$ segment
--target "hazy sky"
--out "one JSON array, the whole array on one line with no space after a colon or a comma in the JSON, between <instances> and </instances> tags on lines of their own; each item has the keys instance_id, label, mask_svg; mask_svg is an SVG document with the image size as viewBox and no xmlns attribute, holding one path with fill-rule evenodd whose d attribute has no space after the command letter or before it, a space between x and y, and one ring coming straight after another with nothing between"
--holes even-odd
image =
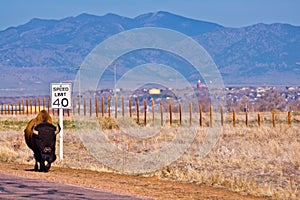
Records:
<instances>
[{"instance_id":1,"label":"hazy sky","mask_svg":"<svg viewBox=\"0 0 300 200\"><path fill-rule=\"evenodd\" d=\"M295 25L300 26L300 0L0 0L0 31L12 26L17 26L26 23L32 18L55 19L59 19L71 16L76 16L82 13L88 13L102 16L107 13L114 13L122 16L131 17L135 17L141 14L158 11L167 11L184 16L196 19L219 23L224 26L233 27L238 27L250 25L257 23L276 23L274 22L289 23Z\"/></svg>"}]
</instances>

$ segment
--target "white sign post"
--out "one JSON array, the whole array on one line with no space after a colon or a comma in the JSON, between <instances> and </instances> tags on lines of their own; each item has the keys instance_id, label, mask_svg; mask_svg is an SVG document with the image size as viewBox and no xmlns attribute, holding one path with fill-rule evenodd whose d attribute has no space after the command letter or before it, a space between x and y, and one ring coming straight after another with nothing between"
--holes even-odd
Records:
<instances>
[{"instance_id":1,"label":"white sign post","mask_svg":"<svg viewBox=\"0 0 300 200\"><path fill-rule=\"evenodd\" d=\"M63 158L63 109L70 109L71 107L71 83L51 83L51 108L54 109L59 109L59 123L61 128L60 135L60 151L59 151L61 161Z\"/></svg>"}]
</instances>

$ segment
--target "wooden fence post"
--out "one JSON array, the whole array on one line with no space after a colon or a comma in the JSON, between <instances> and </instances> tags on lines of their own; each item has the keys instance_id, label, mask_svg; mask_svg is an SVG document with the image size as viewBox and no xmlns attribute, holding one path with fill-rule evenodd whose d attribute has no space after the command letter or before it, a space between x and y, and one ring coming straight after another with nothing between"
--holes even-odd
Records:
<instances>
[{"instance_id":1,"label":"wooden fence post","mask_svg":"<svg viewBox=\"0 0 300 200\"><path fill-rule=\"evenodd\" d=\"M257 114L258 127L262 126L261 125L261 120L260 113Z\"/></svg>"},{"instance_id":2,"label":"wooden fence post","mask_svg":"<svg viewBox=\"0 0 300 200\"><path fill-rule=\"evenodd\" d=\"M275 127L275 112L273 110L272 115L272 126Z\"/></svg>"},{"instance_id":3,"label":"wooden fence post","mask_svg":"<svg viewBox=\"0 0 300 200\"><path fill-rule=\"evenodd\" d=\"M122 96L122 117L126 116L125 115L125 111L124 108L125 110L124 103L124 96Z\"/></svg>"},{"instance_id":4,"label":"wooden fence post","mask_svg":"<svg viewBox=\"0 0 300 200\"><path fill-rule=\"evenodd\" d=\"M210 127L214 126L213 125L212 122L213 108L211 104L210 107Z\"/></svg>"},{"instance_id":5,"label":"wooden fence post","mask_svg":"<svg viewBox=\"0 0 300 200\"><path fill-rule=\"evenodd\" d=\"M129 115L131 119L132 117L132 99L129 99Z\"/></svg>"},{"instance_id":6,"label":"wooden fence post","mask_svg":"<svg viewBox=\"0 0 300 200\"><path fill-rule=\"evenodd\" d=\"M45 106L45 99L44 97L42 101L43 107L44 111L46 107Z\"/></svg>"},{"instance_id":7,"label":"wooden fence post","mask_svg":"<svg viewBox=\"0 0 300 200\"><path fill-rule=\"evenodd\" d=\"M48 103L47 110L49 114L50 112L50 98L48 98Z\"/></svg>"},{"instance_id":8,"label":"wooden fence post","mask_svg":"<svg viewBox=\"0 0 300 200\"><path fill-rule=\"evenodd\" d=\"M160 102L160 106L161 120L161 126L163 126L163 106L162 102Z\"/></svg>"},{"instance_id":9,"label":"wooden fence post","mask_svg":"<svg viewBox=\"0 0 300 200\"><path fill-rule=\"evenodd\" d=\"M90 117L92 117L92 99L91 97L89 102L90 110Z\"/></svg>"},{"instance_id":10,"label":"wooden fence post","mask_svg":"<svg viewBox=\"0 0 300 200\"><path fill-rule=\"evenodd\" d=\"M32 103L32 99L30 99L30 114L32 115L33 114L33 110L32 105L33 107Z\"/></svg>"},{"instance_id":11,"label":"wooden fence post","mask_svg":"<svg viewBox=\"0 0 300 200\"><path fill-rule=\"evenodd\" d=\"M192 124L192 104L191 102L189 106L190 110L189 108L190 113L189 117L190 127Z\"/></svg>"},{"instance_id":12,"label":"wooden fence post","mask_svg":"<svg viewBox=\"0 0 300 200\"><path fill-rule=\"evenodd\" d=\"M38 100L34 99L34 106L35 110L34 108L34 114L37 114L37 101Z\"/></svg>"},{"instance_id":13,"label":"wooden fence post","mask_svg":"<svg viewBox=\"0 0 300 200\"><path fill-rule=\"evenodd\" d=\"M291 125L291 111L288 111L287 120L289 128Z\"/></svg>"},{"instance_id":14,"label":"wooden fence post","mask_svg":"<svg viewBox=\"0 0 300 200\"><path fill-rule=\"evenodd\" d=\"M16 115L20 114L21 110L21 103L19 99L18 102L18 103L15 108L16 111L15 112Z\"/></svg>"},{"instance_id":15,"label":"wooden fence post","mask_svg":"<svg viewBox=\"0 0 300 200\"><path fill-rule=\"evenodd\" d=\"M145 99L144 101L144 123L145 127L147 123L147 104Z\"/></svg>"},{"instance_id":16,"label":"wooden fence post","mask_svg":"<svg viewBox=\"0 0 300 200\"><path fill-rule=\"evenodd\" d=\"M40 103L41 105L40 98L38 98L38 109L40 113L41 110L40 105L41 107Z\"/></svg>"},{"instance_id":17,"label":"wooden fence post","mask_svg":"<svg viewBox=\"0 0 300 200\"><path fill-rule=\"evenodd\" d=\"M137 122L138 126L140 122L139 120L140 115L139 111L140 113L139 106L139 101L140 100L136 99L136 108L137 118Z\"/></svg>"},{"instance_id":18,"label":"wooden fence post","mask_svg":"<svg viewBox=\"0 0 300 200\"><path fill-rule=\"evenodd\" d=\"M99 100L96 96L95 101L95 106L96 118L100 117L98 116L99 112Z\"/></svg>"},{"instance_id":19,"label":"wooden fence post","mask_svg":"<svg viewBox=\"0 0 300 200\"><path fill-rule=\"evenodd\" d=\"M245 124L247 128L248 126L248 112L246 110L245 114L245 118L247 118L245 120Z\"/></svg>"},{"instance_id":20,"label":"wooden fence post","mask_svg":"<svg viewBox=\"0 0 300 200\"><path fill-rule=\"evenodd\" d=\"M101 102L101 106L102 118L104 117L104 113L105 107L104 105L105 101L104 103L104 98L102 95Z\"/></svg>"},{"instance_id":21,"label":"wooden fence post","mask_svg":"<svg viewBox=\"0 0 300 200\"><path fill-rule=\"evenodd\" d=\"M169 110L170 122L170 126L172 126L172 105L170 102L169 106Z\"/></svg>"},{"instance_id":22,"label":"wooden fence post","mask_svg":"<svg viewBox=\"0 0 300 200\"><path fill-rule=\"evenodd\" d=\"M236 113L234 108L232 112L234 113L232 113L233 121L233 127L236 127Z\"/></svg>"},{"instance_id":23,"label":"wooden fence post","mask_svg":"<svg viewBox=\"0 0 300 200\"><path fill-rule=\"evenodd\" d=\"M26 113L28 116L29 112L29 106L28 99L26 99ZM48 113L49 113L49 112L48 111Z\"/></svg>"},{"instance_id":24,"label":"wooden fence post","mask_svg":"<svg viewBox=\"0 0 300 200\"><path fill-rule=\"evenodd\" d=\"M84 116L86 116L86 97L84 97L84 106L83 104L84 108Z\"/></svg>"},{"instance_id":25,"label":"wooden fence post","mask_svg":"<svg viewBox=\"0 0 300 200\"><path fill-rule=\"evenodd\" d=\"M155 113L154 108L155 110L154 105L154 101L152 98L152 113L153 127L155 123L154 120L155 122Z\"/></svg>"},{"instance_id":26,"label":"wooden fence post","mask_svg":"<svg viewBox=\"0 0 300 200\"><path fill-rule=\"evenodd\" d=\"M24 100L23 98L22 100L22 108L23 108L22 113L24 116L25 113Z\"/></svg>"},{"instance_id":27,"label":"wooden fence post","mask_svg":"<svg viewBox=\"0 0 300 200\"><path fill-rule=\"evenodd\" d=\"M183 105L179 104L179 121L180 127L182 124L182 106Z\"/></svg>"},{"instance_id":28,"label":"wooden fence post","mask_svg":"<svg viewBox=\"0 0 300 200\"><path fill-rule=\"evenodd\" d=\"M119 96L115 95L115 117L117 120L118 108L118 97Z\"/></svg>"},{"instance_id":29,"label":"wooden fence post","mask_svg":"<svg viewBox=\"0 0 300 200\"><path fill-rule=\"evenodd\" d=\"M225 125L224 124L224 120L223 111L223 107L221 104L220 106L221 120L221 126Z\"/></svg>"},{"instance_id":30,"label":"wooden fence post","mask_svg":"<svg viewBox=\"0 0 300 200\"><path fill-rule=\"evenodd\" d=\"M80 110L81 110L80 106L81 102L81 98L82 97L78 96L78 115L80 115Z\"/></svg>"},{"instance_id":31,"label":"wooden fence post","mask_svg":"<svg viewBox=\"0 0 300 200\"><path fill-rule=\"evenodd\" d=\"M203 117L202 104L199 104L199 122L201 128L203 125Z\"/></svg>"},{"instance_id":32,"label":"wooden fence post","mask_svg":"<svg viewBox=\"0 0 300 200\"><path fill-rule=\"evenodd\" d=\"M18 102L15 106L15 115L18 115L20 112L20 100L18 100Z\"/></svg>"},{"instance_id":33,"label":"wooden fence post","mask_svg":"<svg viewBox=\"0 0 300 200\"><path fill-rule=\"evenodd\" d=\"M110 118L111 117L110 112L111 102L111 98L109 95L107 99L108 102L107 103L108 117Z\"/></svg>"},{"instance_id":34,"label":"wooden fence post","mask_svg":"<svg viewBox=\"0 0 300 200\"><path fill-rule=\"evenodd\" d=\"M73 99L72 106L72 112L73 116L75 116L76 108L76 103L75 99Z\"/></svg>"}]
</instances>

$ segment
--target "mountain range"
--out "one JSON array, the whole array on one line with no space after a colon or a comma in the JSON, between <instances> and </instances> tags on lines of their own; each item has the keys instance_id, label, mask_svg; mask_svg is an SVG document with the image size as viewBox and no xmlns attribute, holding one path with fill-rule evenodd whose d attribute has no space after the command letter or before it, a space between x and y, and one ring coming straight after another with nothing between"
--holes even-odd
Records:
<instances>
[{"instance_id":1,"label":"mountain range","mask_svg":"<svg viewBox=\"0 0 300 200\"><path fill-rule=\"evenodd\" d=\"M64 80L73 80L77 71L75 66L80 66L84 59L96 45L113 35L132 28L151 27L159 27L171 29L183 33L197 41L212 57L221 73L225 85L299 85L300 65L300 27L282 23L266 24L261 23L239 28L230 28L214 23L191 19L164 11L149 13L132 18L123 17L115 14L107 14L103 16L84 14L74 17L69 17L58 20L32 19L28 23L0 31L0 94L11 91L16 91L35 94L44 91L48 92L49 82L58 82ZM192 73L187 73L191 82L196 81ZM119 66L126 68L127 66Z\"/></svg>"}]
</instances>

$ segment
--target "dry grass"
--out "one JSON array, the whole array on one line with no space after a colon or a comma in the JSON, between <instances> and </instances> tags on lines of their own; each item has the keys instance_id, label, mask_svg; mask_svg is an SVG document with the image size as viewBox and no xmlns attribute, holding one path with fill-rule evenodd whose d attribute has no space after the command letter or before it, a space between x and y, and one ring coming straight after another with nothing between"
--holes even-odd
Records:
<instances>
[{"instance_id":1,"label":"dry grass","mask_svg":"<svg viewBox=\"0 0 300 200\"><path fill-rule=\"evenodd\" d=\"M218 141L216 145L207 156L201 159L199 157L199 145L201 145L209 128L199 128L195 140L186 153L178 160L160 170L152 173L144 174L144 176L157 176L162 179L186 182L216 187L226 188L230 190L245 194L252 194L258 196L266 196L275 199L300 199L300 128L297 123L293 123L291 128L284 124L276 124L275 129L271 125L258 127L254 126L250 128L241 125L234 128L230 125L225 125ZM8 116L0 116L0 122L2 125L0 130L1 134L0 145L0 160L4 161L22 163L29 163L33 165L33 159L31 151L26 146L23 136L23 131L27 121L32 117ZM77 127L72 118L65 119L64 150L64 161L58 159L53 165L74 168L81 168L102 171L114 171L104 166L96 159L91 156L82 143L75 130ZM109 140L121 150L141 153L158 150L164 145L172 140L176 131L180 127L166 127L154 137L141 139L131 138L125 134L120 134L120 128L113 122L106 121L101 123L106 127L104 132ZM142 127L146 130L149 127ZM109 126L110 122L114 126Z\"/></svg>"},{"instance_id":2,"label":"dry grass","mask_svg":"<svg viewBox=\"0 0 300 200\"><path fill-rule=\"evenodd\" d=\"M233 191L260 196L268 196L277 199L299 199L300 195L300 167L299 163L300 159L300 137L299 128L294 127L288 128L285 126L279 126L275 128L237 128L225 127L225 128L218 143L214 148L204 159L198 160L195 155L196 147L192 147L180 160L163 170L161 175L169 179L181 180L219 187L224 187Z\"/></svg>"}]
</instances>

